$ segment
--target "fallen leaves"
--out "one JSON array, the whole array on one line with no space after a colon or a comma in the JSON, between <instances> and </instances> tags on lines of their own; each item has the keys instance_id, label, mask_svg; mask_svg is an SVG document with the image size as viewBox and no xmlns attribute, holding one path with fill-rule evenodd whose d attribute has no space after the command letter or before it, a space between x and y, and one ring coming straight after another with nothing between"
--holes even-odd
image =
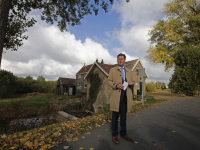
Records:
<instances>
[{"instance_id":1,"label":"fallen leaves","mask_svg":"<svg viewBox=\"0 0 200 150\"><path fill-rule=\"evenodd\" d=\"M65 146L62 148L67 149L69 148L69 146Z\"/></svg>"},{"instance_id":2,"label":"fallen leaves","mask_svg":"<svg viewBox=\"0 0 200 150\"><path fill-rule=\"evenodd\" d=\"M88 135L92 133L90 132L86 132L88 133L84 133Z\"/></svg>"},{"instance_id":3,"label":"fallen leaves","mask_svg":"<svg viewBox=\"0 0 200 150\"><path fill-rule=\"evenodd\" d=\"M107 122L111 122L111 115L112 114L109 113L105 114L95 114L92 116L84 117L86 118L77 119L65 122L49 125L45 127L40 128L36 128L28 131L24 131L8 135L4 134L0 135L0 146L4 149L36 149L43 150L48 149L57 145L62 142L66 141L67 142L77 141L78 139L76 136L82 133L95 127L100 127L106 123ZM147 108L155 104L147 104L139 106L134 106L131 112L131 113L140 110ZM91 132L87 132L84 134L88 135L92 133ZM68 147L63 148L67 150ZM90 148L90 150L92 150L95 148ZM108 129L104 130L108 132ZM98 135L99 138L102 135ZM86 138L83 135L82 138ZM136 144L139 143L135 141ZM136 117L138 117L137 114ZM82 149L84 149L83 146Z\"/></svg>"}]
</instances>

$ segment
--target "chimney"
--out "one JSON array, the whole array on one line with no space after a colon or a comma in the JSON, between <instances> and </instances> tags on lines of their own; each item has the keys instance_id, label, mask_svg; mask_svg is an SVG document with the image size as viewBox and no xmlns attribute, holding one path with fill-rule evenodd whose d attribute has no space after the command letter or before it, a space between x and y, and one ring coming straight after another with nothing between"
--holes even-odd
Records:
<instances>
[{"instance_id":1,"label":"chimney","mask_svg":"<svg viewBox=\"0 0 200 150\"><path fill-rule=\"evenodd\" d=\"M85 64L84 62L84 66L85 68Z\"/></svg>"},{"instance_id":2,"label":"chimney","mask_svg":"<svg viewBox=\"0 0 200 150\"><path fill-rule=\"evenodd\" d=\"M98 57L96 60L96 63L98 63Z\"/></svg>"},{"instance_id":3,"label":"chimney","mask_svg":"<svg viewBox=\"0 0 200 150\"><path fill-rule=\"evenodd\" d=\"M104 64L104 62L102 58L101 64Z\"/></svg>"}]
</instances>

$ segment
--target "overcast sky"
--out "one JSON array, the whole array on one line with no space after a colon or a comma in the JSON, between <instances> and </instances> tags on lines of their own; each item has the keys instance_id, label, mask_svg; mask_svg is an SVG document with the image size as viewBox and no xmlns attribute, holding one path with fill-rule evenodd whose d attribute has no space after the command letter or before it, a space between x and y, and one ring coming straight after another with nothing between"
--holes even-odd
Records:
<instances>
[{"instance_id":1,"label":"overcast sky","mask_svg":"<svg viewBox=\"0 0 200 150\"><path fill-rule=\"evenodd\" d=\"M160 18L161 19L165 17L162 12L165 4L168 0L132 0L128 3L124 0L115 1L113 5L109 7L109 12L105 13L102 9L97 16L93 15L86 16L82 21L80 26L68 27L69 32L60 32L59 28L55 25L49 25L40 20L40 13L36 11L31 12L30 16L34 16L38 22L33 27L29 28L27 34L29 38L17 51L3 50L7 52L3 54L2 63L2 69L4 69L12 72L17 76L25 77L29 75L35 78L40 75L44 76L47 80L56 80L60 77L68 77L75 78L75 75L84 64L88 65L94 63L97 57L99 61L104 60L104 63L116 63L116 58L119 53L125 53L127 56L127 61L130 60L140 58L144 66L149 77L146 82L154 81L154 82L158 81L165 82L167 85L173 72L172 68L169 72L164 72L164 65L159 65L155 66L149 63L145 58L147 54L146 52L149 46L148 37L148 33Z\"/></svg>"}]
</instances>

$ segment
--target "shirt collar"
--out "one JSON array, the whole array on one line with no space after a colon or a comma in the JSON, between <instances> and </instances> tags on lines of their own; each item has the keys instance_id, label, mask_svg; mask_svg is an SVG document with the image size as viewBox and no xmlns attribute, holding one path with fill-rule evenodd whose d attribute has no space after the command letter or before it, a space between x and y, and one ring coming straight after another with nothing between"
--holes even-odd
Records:
<instances>
[{"instance_id":1,"label":"shirt collar","mask_svg":"<svg viewBox=\"0 0 200 150\"><path fill-rule=\"evenodd\" d=\"M126 69L123 67L125 66L121 67L119 66L120 70L122 68Z\"/></svg>"}]
</instances>

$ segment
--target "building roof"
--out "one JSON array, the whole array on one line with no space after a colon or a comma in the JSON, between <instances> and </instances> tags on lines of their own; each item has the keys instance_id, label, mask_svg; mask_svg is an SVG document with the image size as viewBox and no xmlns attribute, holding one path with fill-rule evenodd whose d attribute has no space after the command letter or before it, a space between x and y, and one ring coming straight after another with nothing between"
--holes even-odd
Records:
<instances>
[{"instance_id":1,"label":"building roof","mask_svg":"<svg viewBox=\"0 0 200 150\"><path fill-rule=\"evenodd\" d=\"M84 66L76 73L79 74L85 73L86 74L85 78L87 78L87 76L94 65L96 65L108 76L110 69L118 65L118 64L111 65L98 62L97 60L96 62L95 62L92 64L85 66ZM124 67L125 67L133 71L137 64L140 62L143 68L143 66L140 60L141 59L134 59L136 60L127 61L125 62ZM146 76L148 77L147 73Z\"/></svg>"},{"instance_id":2,"label":"building roof","mask_svg":"<svg viewBox=\"0 0 200 150\"><path fill-rule=\"evenodd\" d=\"M62 84L68 84L75 85L75 81L76 79L69 78L65 78L59 77L59 81L60 80Z\"/></svg>"},{"instance_id":3,"label":"building roof","mask_svg":"<svg viewBox=\"0 0 200 150\"><path fill-rule=\"evenodd\" d=\"M89 64L91 65L84 66L75 74L78 74L87 73L93 64Z\"/></svg>"},{"instance_id":4,"label":"building roof","mask_svg":"<svg viewBox=\"0 0 200 150\"><path fill-rule=\"evenodd\" d=\"M107 64L97 63L105 72L109 74L110 69L112 68L112 65Z\"/></svg>"}]
</instances>

